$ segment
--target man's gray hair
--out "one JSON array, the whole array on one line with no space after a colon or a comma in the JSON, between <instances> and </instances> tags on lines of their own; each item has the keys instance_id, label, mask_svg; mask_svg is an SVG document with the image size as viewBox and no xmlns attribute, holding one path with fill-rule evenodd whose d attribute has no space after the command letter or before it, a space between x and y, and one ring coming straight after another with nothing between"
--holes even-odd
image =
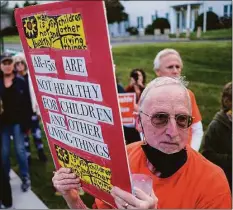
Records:
<instances>
[{"instance_id":1,"label":"man's gray hair","mask_svg":"<svg viewBox=\"0 0 233 210\"><path fill-rule=\"evenodd\" d=\"M158 77L151 81L146 87L142 93L139 102L139 110L141 110L142 105L148 94L153 88L156 88L161 86L177 84L178 86L183 87L187 94L188 100L188 104L190 112L191 113L192 113L191 102L187 87L189 82L185 81L185 77L180 76L180 77L173 78L163 76L165 77Z\"/></svg>"},{"instance_id":2,"label":"man's gray hair","mask_svg":"<svg viewBox=\"0 0 233 210\"><path fill-rule=\"evenodd\" d=\"M183 63L180 55L176 50L170 48L166 48L166 49L161 50L156 56L154 60L154 71L157 71L160 67L161 63L160 65L160 59L164 56L168 55L169 54L173 54L177 55L180 59L181 63L181 67L183 67Z\"/></svg>"}]
</instances>

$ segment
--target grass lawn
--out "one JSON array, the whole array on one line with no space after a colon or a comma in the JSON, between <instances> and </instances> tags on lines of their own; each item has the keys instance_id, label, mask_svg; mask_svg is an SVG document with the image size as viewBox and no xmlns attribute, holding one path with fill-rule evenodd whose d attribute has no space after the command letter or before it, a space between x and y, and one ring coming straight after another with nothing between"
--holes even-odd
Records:
<instances>
[{"instance_id":1,"label":"grass lawn","mask_svg":"<svg viewBox=\"0 0 233 210\"><path fill-rule=\"evenodd\" d=\"M210 39L208 40L217 39L231 39L232 37L232 28L230 29L222 29L207 31L206 33L202 33L202 35L200 39ZM15 44L20 43L20 39L18 35L13 35L15 36L4 36L4 43L10 43ZM196 36L196 32L191 32L190 35L190 39L193 40L198 40ZM181 33L180 36L180 38L184 38L186 37L186 33ZM174 34L170 34L169 37L172 38L176 38L176 35Z\"/></svg>"},{"instance_id":2,"label":"grass lawn","mask_svg":"<svg viewBox=\"0 0 233 210\"><path fill-rule=\"evenodd\" d=\"M197 40L202 39L206 40L223 39L232 39L232 28L228 29L222 29L206 31L204 34L202 31L201 38L197 38L197 33L195 32L191 32L190 35L190 40ZM186 33L181 33L180 36L180 38L184 38L186 37ZM170 34L169 36L170 38L174 38L177 36L174 34Z\"/></svg>"},{"instance_id":3,"label":"grass lawn","mask_svg":"<svg viewBox=\"0 0 233 210\"><path fill-rule=\"evenodd\" d=\"M20 43L20 39L18 35L13 35L15 36L5 36L3 37L4 43L10 43L15 44Z\"/></svg>"},{"instance_id":4,"label":"grass lawn","mask_svg":"<svg viewBox=\"0 0 233 210\"><path fill-rule=\"evenodd\" d=\"M207 31L207 32L202 34L203 39L218 39L222 38L227 39L231 39L232 37L232 28L228 29L224 29L218 30Z\"/></svg>"},{"instance_id":5,"label":"grass lawn","mask_svg":"<svg viewBox=\"0 0 233 210\"><path fill-rule=\"evenodd\" d=\"M155 77L152 69L153 59L157 52L164 48L176 48L180 53L184 62L184 66L183 75L185 75L187 80L190 81L189 87L195 94L196 98L203 120L205 130L214 115L219 110L220 104L220 93L223 85L232 79L232 41L225 41L223 42L213 42L191 43L161 43L133 46L113 47L113 54L114 62L116 65L116 73L119 77L122 84L125 86L129 83L129 73L132 68L143 68L146 72L148 81ZM62 197L58 197L54 196L51 179L53 174L54 167L45 137L44 135L45 149L50 161L45 165L36 159L36 152L33 144L33 161L31 167L32 189L45 203L50 208L54 209L58 208L62 209L67 207ZM85 195L86 203L91 203L91 197ZM17 169L15 165L15 161L13 160L14 169Z\"/></svg>"},{"instance_id":6,"label":"grass lawn","mask_svg":"<svg viewBox=\"0 0 233 210\"><path fill-rule=\"evenodd\" d=\"M113 56L116 67L116 73L124 86L126 86L128 82L129 74L132 68L137 68L139 67L145 69L147 76L147 82L154 78L153 65L153 59L158 52L164 48L173 48L179 51L183 60L184 68L182 73L190 83L189 82L189 87L194 93L201 113L203 118L204 129L211 120L214 114L220 108L220 91L225 83L231 81L232 77L232 41L225 41L223 42L180 43L164 43L150 44L142 46L131 46L117 47L113 49Z\"/></svg>"}]
</instances>

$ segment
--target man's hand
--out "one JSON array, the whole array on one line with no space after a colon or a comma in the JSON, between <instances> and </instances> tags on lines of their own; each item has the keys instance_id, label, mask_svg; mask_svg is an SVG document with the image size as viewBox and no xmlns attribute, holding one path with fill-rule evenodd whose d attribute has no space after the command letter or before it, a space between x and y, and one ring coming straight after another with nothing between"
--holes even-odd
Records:
<instances>
[{"instance_id":1,"label":"man's hand","mask_svg":"<svg viewBox=\"0 0 233 210\"><path fill-rule=\"evenodd\" d=\"M76 174L72 173L72 170L69 168L61 168L56 172L55 172L53 177L52 180L54 186L62 195L66 195L68 193L72 190L78 190L81 186L80 180L81 179L77 178Z\"/></svg>"},{"instance_id":2,"label":"man's hand","mask_svg":"<svg viewBox=\"0 0 233 210\"><path fill-rule=\"evenodd\" d=\"M158 199L155 195L153 191L152 190L152 194L150 196L141 190L137 188L134 188L135 194L136 195L133 195L117 187L113 187L112 191L111 189L111 194L113 197L118 208L121 209L153 209L157 208Z\"/></svg>"}]
</instances>

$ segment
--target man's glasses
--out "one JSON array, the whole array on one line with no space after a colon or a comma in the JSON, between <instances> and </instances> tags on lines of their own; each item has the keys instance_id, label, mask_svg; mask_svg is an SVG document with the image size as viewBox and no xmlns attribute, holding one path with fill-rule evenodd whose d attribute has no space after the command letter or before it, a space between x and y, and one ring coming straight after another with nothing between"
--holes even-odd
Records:
<instances>
[{"instance_id":1,"label":"man's glasses","mask_svg":"<svg viewBox=\"0 0 233 210\"><path fill-rule=\"evenodd\" d=\"M155 127L162 127L166 125L171 117L168 113L161 112L153 114L154 115L149 115L141 111L139 112L151 118L151 124ZM174 118L175 118L176 122L176 123L180 128L185 129L191 126L191 125L193 121L193 117L185 114L176 114Z\"/></svg>"}]
</instances>

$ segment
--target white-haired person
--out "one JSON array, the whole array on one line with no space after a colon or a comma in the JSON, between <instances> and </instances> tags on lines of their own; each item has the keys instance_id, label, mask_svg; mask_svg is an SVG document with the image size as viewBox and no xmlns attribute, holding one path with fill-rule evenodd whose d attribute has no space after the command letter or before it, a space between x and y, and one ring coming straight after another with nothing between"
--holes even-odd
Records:
<instances>
[{"instance_id":1,"label":"white-haired person","mask_svg":"<svg viewBox=\"0 0 233 210\"><path fill-rule=\"evenodd\" d=\"M14 59L15 64L14 64L17 74L23 77L27 85L28 90L30 94L28 98L29 102L31 105L30 109L27 111L30 113L31 117L31 123L30 128L33 138L35 146L37 150L37 154L40 161L45 162L47 162L47 158L44 152L44 146L42 140L42 134L39 121L40 119L40 113L38 104L36 98L32 83L24 54L21 53L17 54L13 57ZM25 143L25 147L27 152L27 156L29 164L31 163L31 153L30 142L29 133L27 130L24 135Z\"/></svg>"},{"instance_id":2,"label":"white-haired person","mask_svg":"<svg viewBox=\"0 0 233 210\"><path fill-rule=\"evenodd\" d=\"M191 103L189 93L181 80L168 77L159 77L150 82L146 87L141 96L139 103L139 110L137 118L139 131L143 132L144 136L144 141L135 142L127 146L128 160L131 173L144 174L150 176L153 181L153 188L151 193L147 194L138 188L134 188L134 195L121 189L116 186L112 188L111 192L118 209L143 209L166 208L180 209L209 208L231 208L231 192L225 175L221 168L211 163L187 144L188 138L188 132L193 120L191 113ZM70 208L74 209L87 208L80 198L77 190L81 185L79 177L68 168L60 168L54 175L52 179L54 185L62 194ZM100 209L112 208L101 200L95 199L95 206ZM121 173L119 170L119 178Z\"/></svg>"},{"instance_id":3,"label":"white-haired person","mask_svg":"<svg viewBox=\"0 0 233 210\"><path fill-rule=\"evenodd\" d=\"M182 71L183 67L183 63L180 55L176 50L167 48L158 53L155 58L154 61L154 68L155 74L159 77L163 76L172 77L177 77L181 76ZM199 151L201 144L203 133L202 119L194 94L190 89L188 90L191 101L192 109L193 123L190 130L188 143L192 146L191 147L197 151Z\"/></svg>"}]
</instances>

